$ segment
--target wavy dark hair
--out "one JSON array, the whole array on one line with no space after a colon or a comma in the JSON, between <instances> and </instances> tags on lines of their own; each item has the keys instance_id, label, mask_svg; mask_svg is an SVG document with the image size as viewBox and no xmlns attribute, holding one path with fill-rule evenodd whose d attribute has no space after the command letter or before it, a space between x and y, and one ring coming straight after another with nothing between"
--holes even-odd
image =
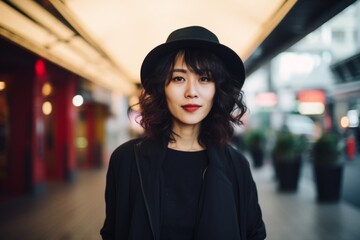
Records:
<instances>
[{"instance_id":1,"label":"wavy dark hair","mask_svg":"<svg viewBox=\"0 0 360 240\"><path fill-rule=\"evenodd\" d=\"M139 101L141 116L140 125L145 129L145 136L150 138L162 136L167 137L169 141L175 141L172 130L172 116L167 107L165 92L165 85L169 82L171 77L170 73L173 69L176 58L182 54L186 65L196 73L207 73L214 80L216 91L212 108L207 116L202 122L198 139L199 143L204 147L206 142L212 141L214 144L226 145L232 136L234 131L234 125L242 125L243 123L241 119L247 110L247 108L243 100L243 92L241 89L241 84L230 73L226 68L221 59L211 52L205 50L188 48L173 52L163 57L150 75L144 81L143 90L140 96Z\"/></svg>"}]
</instances>

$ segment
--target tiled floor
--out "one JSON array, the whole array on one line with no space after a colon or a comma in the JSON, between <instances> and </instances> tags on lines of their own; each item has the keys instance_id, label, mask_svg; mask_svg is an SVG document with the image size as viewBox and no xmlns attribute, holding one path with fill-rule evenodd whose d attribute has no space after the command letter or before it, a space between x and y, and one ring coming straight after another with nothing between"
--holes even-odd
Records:
<instances>
[{"instance_id":1,"label":"tiled floor","mask_svg":"<svg viewBox=\"0 0 360 240\"><path fill-rule=\"evenodd\" d=\"M104 220L104 203L103 198L105 170L89 171L80 173L75 183L71 184L50 184L45 195L39 199L30 197L18 199L8 203L0 204L0 239L13 240L43 240L100 239L99 230ZM344 202L336 204L318 204L315 199L315 195L313 183L309 178L302 177L298 191L294 193L279 193L276 189L271 166L267 165L261 169L252 171L257 183L261 206L268 233L268 239L275 240L356 240L360 239L360 210Z\"/></svg>"},{"instance_id":2,"label":"tiled floor","mask_svg":"<svg viewBox=\"0 0 360 240\"><path fill-rule=\"evenodd\" d=\"M304 177L301 178L298 191L294 193L282 193L278 191L273 177L274 175L271 167L268 165L258 170L253 170L253 175L257 183L260 202L262 208L264 221L267 227L268 239L275 240L360 240L360 209L357 208L343 201L339 203L331 204L317 203L314 183L310 178ZM305 168L310 166L304 166Z\"/></svg>"},{"instance_id":3,"label":"tiled floor","mask_svg":"<svg viewBox=\"0 0 360 240\"><path fill-rule=\"evenodd\" d=\"M85 240L100 239L99 231L104 219L104 198L105 170L80 172L74 184L49 184L46 195L40 198L35 198L29 197L16 200L0 206L0 239L10 240Z\"/></svg>"}]
</instances>

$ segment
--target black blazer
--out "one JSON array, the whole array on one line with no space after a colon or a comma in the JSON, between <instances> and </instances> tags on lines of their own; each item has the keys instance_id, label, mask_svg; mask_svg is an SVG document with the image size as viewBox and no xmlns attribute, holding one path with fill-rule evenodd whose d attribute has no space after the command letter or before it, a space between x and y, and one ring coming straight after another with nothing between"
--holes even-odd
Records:
<instances>
[{"instance_id":1,"label":"black blazer","mask_svg":"<svg viewBox=\"0 0 360 240\"><path fill-rule=\"evenodd\" d=\"M100 232L103 240L158 240L160 232L160 171L167 147L167 141L163 140L135 139L121 145L112 153L107 174L105 195L106 205L106 219ZM209 144L207 144L209 163L204 179L203 191L201 195L202 199L195 232L195 240L263 240L266 236L265 228L258 200L256 187L251 174L248 162L242 155L229 146L223 148Z\"/></svg>"}]
</instances>

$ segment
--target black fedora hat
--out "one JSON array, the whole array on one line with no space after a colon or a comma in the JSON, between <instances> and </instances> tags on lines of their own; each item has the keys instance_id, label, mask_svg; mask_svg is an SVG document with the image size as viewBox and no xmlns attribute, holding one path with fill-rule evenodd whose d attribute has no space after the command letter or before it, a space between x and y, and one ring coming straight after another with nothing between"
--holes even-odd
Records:
<instances>
[{"instance_id":1,"label":"black fedora hat","mask_svg":"<svg viewBox=\"0 0 360 240\"><path fill-rule=\"evenodd\" d=\"M173 31L167 38L166 42L156 47L148 53L143 62L141 68L141 82L143 85L147 78L152 72L158 62L161 58L174 51L189 47L205 49L217 55L224 63L230 73L234 75L241 88L245 79L245 73L243 61L241 59L233 50L226 46L221 44L220 43L216 35L204 27L196 26L190 26Z\"/></svg>"}]
</instances>

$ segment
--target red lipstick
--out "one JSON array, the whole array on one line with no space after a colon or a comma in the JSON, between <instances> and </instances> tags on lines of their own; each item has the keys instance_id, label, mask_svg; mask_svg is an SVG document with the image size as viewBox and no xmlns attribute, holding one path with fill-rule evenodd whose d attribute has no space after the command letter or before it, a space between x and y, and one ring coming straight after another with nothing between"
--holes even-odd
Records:
<instances>
[{"instance_id":1,"label":"red lipstick","mask_svg":"<svg viewBox=\"0 0 360 240\"><path fill-rule=\"evenodd\" d=\"M202 105L192 104L188 104L180 106L186 111L189 112L194 112L200 108L201 106Z\"/></svg>"}]
</instances>

